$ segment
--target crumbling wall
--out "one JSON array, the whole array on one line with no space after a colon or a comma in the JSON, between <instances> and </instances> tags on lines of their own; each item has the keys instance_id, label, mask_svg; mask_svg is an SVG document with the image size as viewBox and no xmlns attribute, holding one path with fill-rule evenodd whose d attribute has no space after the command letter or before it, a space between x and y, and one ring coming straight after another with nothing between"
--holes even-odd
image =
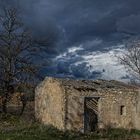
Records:
<instances>
[{"instance_id":1,"label":"crumbling wall","mask_svg":"<svg viewBox=\"0 0 140 140\"><path fill-rule=\"evenodd\" d=\"M100 83L91 84L94 82L88 83L88 80L84 85L82 81L77 81L71 80L69 83L69 80L62 80L51 78L47 78L36 88L35 103L35 115L38 120L44 124L52 125L62 130L71 130L84 132L84 102L86 97L99 97L98 106L98 127L101 128L111 127L112 128L140 129L140 93L138 93L137 89L129 88L120 86L120 88L113 85L109 86L104 85L100 86ZM92 86L96 84L96 87ZM104 83L105 85L105 80Z\"/></svg>"},{"instance_id":2,"label":"crumbling wall","mask_svg":"<svg viewBox=\"0 0 140 140\"><path fill-rule=\"evenodd\" d=\"M77 89L68 88L67 91L68 92L67 97L67 111L67 121L66 125L68 130L71 130L84 131L84 101L85 97L100 97L98 104L98 110L99 112L98 117L99 115L98 122L98 126L101 127L99 126L106 128L106 127L119 128L124 128L128 129L133 128L139 128L137 127L136 126L137 122L140 115L136 115L138 116L136 119L135 115L137 114L136 111L136 107L138 107L138 106L136 101L138 93L132 90L123 89L125 90L115 89L105 89L103 90L101 89L97 91L85 90L84 89L80 91L76 90ZM124 107L123 114L121 114L121 107Z\"/></svg>"},{"instance_id":3,"label":"crumbling wall","mask_svg":"<svg viewBox=\"0 0 140 140\"><path fill-rule=\"evenodd\" d=\"M65 91L67 91L66 94L67 103L66 108L67 106L66 111L67 109L66 114L66 129L69 130L76 130L76 131L78 130L83 131L84 117L83 119L84 113L84 97L83 99L80 95L79 97L79 92L77 90L71 89L70 88Z\"/></svg>"},{"instance_id":4,"label":"crumbling wall","mask_svg":"<svg viewBox=\"0 0 140 140\"><path fill-rule=\"evenodd\" d=\"M65 92L63 88L59 82L58 81L51 78L47 78L36 88L35 101L35 115L38 120L44 124L51 125L52 125L60 129L64 129L65 127L64 120L65 122L65 114L64 110L65 106Z\"/></svg>"},{"instance_id":5,"label":"crumbling wall","mask_svg":"<svg viewBox=\"0 0 140 140\"><path fill-rule=\"evenodd\" d=\"M100 118L99 123L103 123L104 127L119 128L124 128L128 129L135 128L135 119L134 121L135 116L136 102L137 93L132 91L126 90L122 90L116 89L118 90L109 90L105 92L105 94L104 98L101 98L100 103ZM123 110L120 109L123 107Z\"/></svg>"},{"instance_id":6,"label":"crumbling wall","mask_svg":"<svg viewBox=\"0 0 140 140\"><path fill-rule=\"evenodd\" d=\"M67 130L71 130L84 132L84 103L85 97L92 97L100 95L98 94L100 93L90 90L84 90L86 89L81 90L75 89L71 87L67 87L66 92L67 90L66 94L67 100L67 111L66 116L67 120L66 127Z\"/></svg>"}]
</instances>

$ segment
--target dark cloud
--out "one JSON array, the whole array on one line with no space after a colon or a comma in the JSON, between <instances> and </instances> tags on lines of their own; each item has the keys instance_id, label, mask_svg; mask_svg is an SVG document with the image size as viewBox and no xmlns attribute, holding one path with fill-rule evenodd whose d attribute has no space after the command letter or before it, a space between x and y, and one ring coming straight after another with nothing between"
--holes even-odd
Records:
<instances>
[{"instance_id":1,"label":"dark cloud","mask_svg":"<svg viewBox=\"0 0 140 140\"><path fill-rule=\"evenodd\" d=\"M83 49L78 52L79 55L87 54L93 51L103 51L122 43L122 41L136 35L140 34L140 0L105 0L107 1L99 0L38 0L0 0L1 5L13 5L17 7L22 11L23 19L25 23L32 31L36 38L40 38L43 40L49 40L51 46L48 51L49 53L49 57L56 57L57 55L67 51L68 49L72 47L81 45ZM67 75L73 75L76 77L84 77L85 74L89 78L88 72L84 63L77 66L73 65L77 60L78 62L81 57L73 57L71 53L70 59L65 61L59 60L58 64L49 68L51 72L56 75L58 74ZM98 75L98 72L94 71L93 75ZM55 48L56 52L51 50ZM71 67L71 69L68 68Z\"/></svg>"},{"instance_id":2,"label":"dark cloud","mask_svg":"<svg viewBox=\"0 0 140 140\"><path fill-rule=\"evenodd\" d=\"M139 34L140 32L140 25L139 27L140 23L140 13L137 15L132 15L125 17L121 19L117 22L117 27L118 31L121 31L135 34Z\"/></svg>"},{"instance_id":3,"label":"dark cloud","mask_svg":"<svg viewBox=\"0 0 140 140\"><path fill-rule=\"evenodd\" d=\"M103 40L108 41L121 41L119 36L123 37L121 32L134 32L139 32L138 27L140 20L139 21L140 8L139 6L140 2L139 0L116 0L118 1L112 0L105 0L107 1L98 0L83 0L44 0L0 0L4 3L8 5L14 5L22 10L24 14L24 18L26 23L30 26L35 34L40 36L41 38L45 38L52 37L52 40L57 41L61 49L68 47L76 43L80 43L85 41L90 40L96 37L102 38ZM57 40L60 36L62 39ZM133 19L133 23L131 22Z\"/></svg>"}]
</instances>

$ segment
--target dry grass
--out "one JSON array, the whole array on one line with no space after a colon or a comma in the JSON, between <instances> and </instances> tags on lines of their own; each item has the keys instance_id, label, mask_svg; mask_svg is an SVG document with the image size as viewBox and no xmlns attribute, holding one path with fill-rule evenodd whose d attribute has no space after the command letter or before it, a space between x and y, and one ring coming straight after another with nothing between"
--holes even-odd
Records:
<instances>
[{"instance_id":1,"label":"dry grass","mask_svg":"<svg viewBox=\"0 0 140 140\"><path fill-rule=\"evenodd\" d=\"M27 105L24 114L21 116L19 116L19 110L18 108L16 112L15 109L11 110L12 115L10 114L5 115L1 114L0 115L0 140L140 140L140 131L136 130L132 130L130 131L123 129L110 129L110 128L103 131L99 131L94 133L86 134L77 133L73 132L63 132L56 129L50 126L44 126L36 122L35 123L34 115L34 111L33 107L34 105L32 103Z\"/></svg>"}]
</instances>

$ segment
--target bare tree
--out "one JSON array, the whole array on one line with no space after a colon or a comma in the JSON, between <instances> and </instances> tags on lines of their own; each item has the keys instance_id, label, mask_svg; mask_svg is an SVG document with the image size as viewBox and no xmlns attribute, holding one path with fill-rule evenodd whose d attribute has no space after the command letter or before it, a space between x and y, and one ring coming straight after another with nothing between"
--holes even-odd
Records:
<instances>
[{"instance_id":1,"label":"bare tree","mask_svg":"<svg viewBox=\"0 0 140 140\"><path fill-rule=\"evenodd\" d=\"M119 58L121 62L130 73L131 74L137 78L137 80L140 80L140 41L138 40L134 40L132 41L127 43L126 46L126 50L122 56L120 57Z\"/></svg>"},{"instance_id":2,"label":"bare tree","mask_svg":"<svg viewBox=\"0 0 140 140\"><path fill-rule=\"evenodd\" d=\"M13 93L15 88L23 88L28 87L33 88L33 86L36 82L39 77L39 71L42 65L42 63L36 62L37 58L39 60L41 56L41 51L44 51L46 47L42 46L39 46L33 43L35 42L32 36L29 31L25 28L23 23L22 23L18 13L17 9L13 8L8 8L10 9L4 9L4 11L2 15L0 15L0 86L3 99L3 106L2 108L3 112L7 113L7 103L9 99L9 95Z\"/></svg>"}]
</instances>

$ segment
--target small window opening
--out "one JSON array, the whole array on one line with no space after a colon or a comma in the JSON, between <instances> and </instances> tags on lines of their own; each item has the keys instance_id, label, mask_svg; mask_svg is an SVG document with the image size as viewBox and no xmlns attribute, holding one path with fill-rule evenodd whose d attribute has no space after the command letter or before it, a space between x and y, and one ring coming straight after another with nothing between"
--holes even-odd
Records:
<instances>
[{"instance_id":1,"label":"small window opening","mask_svg":"<svg viewBox=\"0 0 140 140\"><path fill-rule=\"evenodd\" d=\"M126 109L124 105L120 106L120 115L126 115Z\"/></svg>"}]
</instances>

